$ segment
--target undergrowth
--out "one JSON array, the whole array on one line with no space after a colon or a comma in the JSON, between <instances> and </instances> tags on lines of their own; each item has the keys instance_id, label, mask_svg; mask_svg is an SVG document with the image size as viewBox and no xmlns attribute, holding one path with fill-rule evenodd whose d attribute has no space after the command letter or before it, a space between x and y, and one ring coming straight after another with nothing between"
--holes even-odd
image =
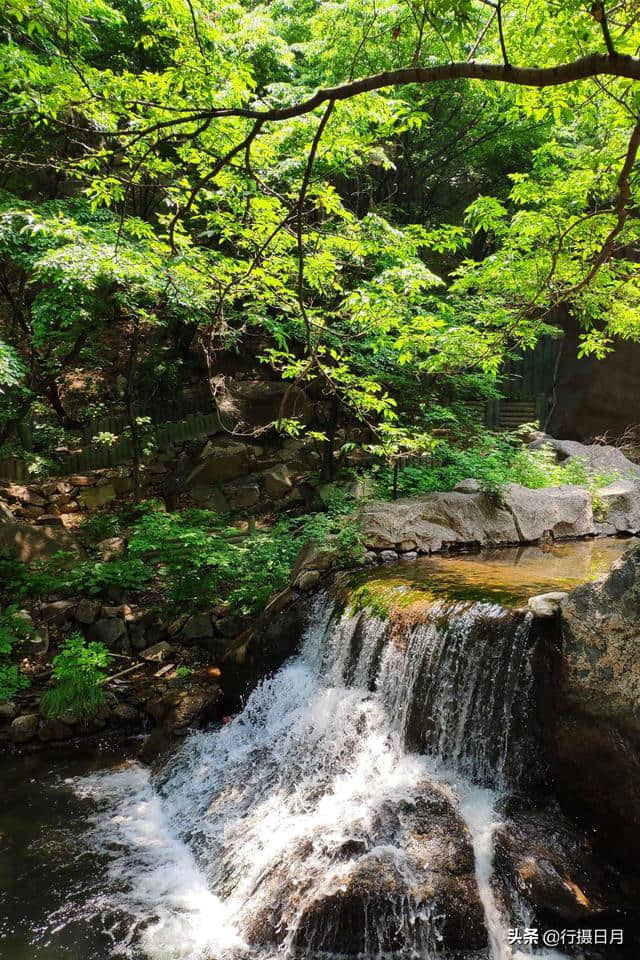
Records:
<instances>
[{"instance_id":1,"label":"undergrowth","mask_svg":"<svg viewBox=\"0 0 640 960\"><path fill-rule=\"evenodd\" d=\"M62 648L53 661L52 678L55 682L55 686L45 692L41 699L40 707L44 717L57 718L67 714L76 719L88 718L94 716L106 702L107 698L104 688L109 652L103 644L95 642L87 643L80 633L74 633L67 638Z\"/></svg>"}]
</instances>

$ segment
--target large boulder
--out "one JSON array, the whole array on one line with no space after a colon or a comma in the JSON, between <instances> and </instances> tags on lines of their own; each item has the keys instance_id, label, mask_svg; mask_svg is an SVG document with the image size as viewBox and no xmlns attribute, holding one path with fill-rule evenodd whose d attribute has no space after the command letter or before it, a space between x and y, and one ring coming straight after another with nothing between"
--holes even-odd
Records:
<instances>
[{"instance_id":1,"label":"large boulder","mask_svg":"<svg viewBox=\"0 0 640 960\"><path fill-rule=\"evenodd\" d=\"M326 860L316 867L312 859L306 860L304 850L262 880L270 889L264 899L264 909L249 917L246 932L250 942L281 942L288 933L296 956L341 955L346 956L403 954L430 955L432 951L449 955L486 948L487 933L474 873L474 860L470 836L449 795L439 785L424 780L412 799L383 802L376 816L358 831L358 835L331 849ZM299 869L301 857L306 869Z\"/></svg>"},{"instance_id":2,"label":"large boulder","mask_svg":"<svg viewBox=\"0 0 640 960\"><path fill-rule=\"evenodd\" d=\"M620 479L598 491L598 497L603 506L604 515L602 519L607 527L605 532L613 534L640 534L640 477L637 479Z\"/></svg>"},{"instance_id":3,"label":"large boulder","mask_svg":"<svg viewBox=\"0 0 640 960\"><path fill-rule=\"evenodd\" d=\"M504 898L508 900L515 896L520 902L524 901L540 916L548 916L558 927L598 925L603 914L627 910L639 901L640 883L621 876L594 851L593 839L568 820L555 805L522 808L518 802L506 801L505 818L496 831L494 864L497 877L504 885Z\"/></svg>"},{"instance_id":4,"label":"large boulder","mask_svg":"<svg viewBox=\"0 0 640 960\"><path fill-rule=\"evenodd\" d=\"M532 542L545 538L556 539L587 536L594 533L594 527L591 498L587 491L571 486L534 490L509 483L501 500L481 491L436 493L389 502L373 501L365 504L360 513L366 546L380 550L398 550L405 552L416 548L425 552L437 552L448 544L469 545Z\"/></svg>"},{"instance_id":5,"label":"large boulder","mask_svg":"<svg viewBox=\"0 0 640 960\"><path fill-rule=\"evenodd\" d=\"M36 527L28 524L6 522L0 525L0 549L8 550L20 561L27 563L50 556L61 551L77 553L82 552L79 544L70 532L63 527L43 526Z\"/></svg>"},{"instance_id":6,"label":"large boulder","mask_svg":"<svg viewBox=\"0 0 640 960\"><path fill-rule=\"evenodd\" d=\"M573 459L582 460L590 473L594 475L607 475L618 477L623 479L636 478L640 479L640 465L634 463L628 459L618 447L604 444L586 444L573 440L564 440L546 436L537 439L530 445L532 449L546 448L554 451L557 461L563 463Z\"/></svg>"},{"instance_id":7,"label":"large boulder","mask_svg":"<svg viewBox=\"0 0 640 960\"><path fill-rule=\"evenodd\" d=\"M186 479L186 487L197 487L223 483L243 475L249 471L249 450L246 444L235 441L219 441L214 443L209 441L200 455L200 462L195 466Z\"/></svg>"},{"instance_id":8,"label":"large boulder","mask_svg":"<svg viewBox=\"0 0 640 960\"><path fill-rule=\"evenodd\" d=\"M308 422L312 413L312 405L304 391L288 382L252 380L237 380L230 385L230 390L218 399L218 406L222 421L229 427L241 424L256 427L262 427L282 418L295 418L304 423Z\"/></svg>"},{"instance_id":9,"label":"large boulder","mask_svg":"<svg viewBox=\"0 0 640 960\"><path fill-rule=\"evenodd\" d=\"M545 717L546 742L551 767L559 793L567 809L596 831L595 836L619 860L636 868L640 854L640 547L636 546L624 554L614 565L606 579L578 587L561 604L562 646L551 672L553 695Z\"/></svg>"}]
</instances>

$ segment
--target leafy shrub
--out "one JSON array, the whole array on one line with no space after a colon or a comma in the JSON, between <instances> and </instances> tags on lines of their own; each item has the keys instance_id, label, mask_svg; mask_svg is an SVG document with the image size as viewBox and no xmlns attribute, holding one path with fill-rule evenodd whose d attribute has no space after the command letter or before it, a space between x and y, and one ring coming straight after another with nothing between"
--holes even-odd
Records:
<instances>
[{"instance_id":1,"label":"leafy shrub","mask_svg":"<svg viewBox=\"0 0 640 960\"><path fill-rule=\"evenodd\" d=\"M506 484L512 482L533 489L537 489L574 484L588 488L592 492L616 479L614 475L590 475L587 463L579 458L572 458L565 463L556 463L553 451L548 449L531 450L523 446L518 434L495 434L484 432L471 440L464 449L443 441L436 446L428 461L423 464L408 466L399 471L397 482L398 495L404 496L437 491L450 491L462 480L470 478L477 480L483 490L500 496ZM385 468L377 473L380 495L388 499L392 496L393 474L391 469Z\"/></svg>"},{"instance_id":2,"label":"leafy shrub","mask_svg":"<svg viewBox=\"0 0 640 960\"><path fill-rule=\"evenodd\" d=\"M0 614L0 703L8 700L20 690L29 686L29 679L20 671L18 666L10 662L13 651L14 645L23 641L33 635L34 631L30 622L21 617L16 606L12 605Z\"/></svg>"},{"instance_id":3,"label":"leafy shrub","mask_svg":"<svg viewBox=\"0 0 640 960\"><path fill-rule=\"evenodd\" d=\"M301 531L301 542L313 541L319 545L331 540L336 548L340 557L346 561L358 559L364 549L362 534L354 515L356 503L353 497L342 488L336 487L327 493L325 499L326 511L310 515L303 520Z\"/></svg>"},{"instance_id":4,"label":"leafy shrub","mask_svg":"<svg viewBox=\"0 0 640 960\"><path fill-rule=\"evenodd\" d=\"M57 685L45 692L41 700L41 710L46 717L55 718L67 712L79 719L93 716L106 703L106 696L103 685L109 654L105 646L98 642L87 643L80 633L74 633L67 638L60 652L54 659L52 676Z\"/></svg>"},{"instance_id":5,"label":"leafy shrub","mask_svg":"<svg viewBox=\"0 0 640 960\"><path fill-rule=\"evenodd\" d=\"M86 562L79 565L69 578L68 584L76 592L93 596L99 596L107 594L111 588L126 592L136 592L142 590L149 582L153 574L151 567L139 558L122 558L118 557L107 561Z\"/></svg>"}]
</instances>

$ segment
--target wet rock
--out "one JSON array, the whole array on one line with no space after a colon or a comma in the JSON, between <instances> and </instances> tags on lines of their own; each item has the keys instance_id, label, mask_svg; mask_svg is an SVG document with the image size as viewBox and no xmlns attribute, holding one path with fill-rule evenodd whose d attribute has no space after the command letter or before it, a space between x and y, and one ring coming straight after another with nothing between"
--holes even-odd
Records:
<instances>
[{"instance_id":1,"label":"wet rock","mask_svg":"<svg viewBox=\"0 0 640 960\"><path fill-rule=\"evenodd\" d=\"M297 876L290 892L284 891L282 916L261 917L276 940L279 920L295 930L292 947L302 955L315 955L320 953L374 956L415 951L418 956L432 952L482 950L488 942L483 913L475 881L473 853L468 833L446 792L433 783L424 782L412 800L383 803L377 819L365 829L358 842L345 845L333 853L333 866L324 870L321 883L316 882L314 896L306 896Z\"/></svg>"},{"instance_id":2,"label":"wet rock","mask_svg":"<svg viewBox=\"0 0 640 960\"><path fill-rule=\"evenodd\" d=\"M568 595L566 592L558 591L539 595L529 598L528 603L528 609L532 612L535 617L544 619L553 618L559 614L562 601L566 599Z\"/></svg>"},{"instance_id":3,"label":"wet rock","mask_svg":"<svg viewBox=\"0 0 640 960\"><path fill-rule=\"evenodd\" d=\"M171 731L191 726L200 720L211 719L215 716L215 709L221 697L221 690L215 683L205 687L192 685L182 688L169 689L162 695L148 702L145 708L150 717L165 729Z\"/></svg>"},{"instance_id":4,"label":"wet rock","mask_svg":"<svg viewBox=\"0 0 640 960\"><path fill-rule=\"evenodd\" d=\"M90 625L96 620L100 613L101 609L101 604L98 600L82 599L78 604L76 608L75 617L78 622L84 625Z\"/></svg>"},{"instance_id":5,"label":"wet rock","mask_svg":"<svg viewBox=\"0 0 640 960\"><path fill-rule=\"evenodd\" d=\"M25 714L17 717L13 720L9 729L9 736L12 741L17 744L26 742L34 738L38 732L39 722L39 718L37 714Z\"/></svg>"},{"instance_id":6,"label":"wet rock","mask_svg":"<svg viewBox=\"0 0 640 960\"><path fill-rule=\"evenodd\" d=\"M138 722L139 718L139 714L136 708L130 704L126 703L119 703L112 709L112 717L116 723L130 724Z\"/></svg>"},{"instance_id":7,"label":"wet rock","mask_svg":"<svg viewBox=\"0 0 640 960\"><path fill-rule=\"evenodd\" d=\"M44 742L59 741L69 739L72 735L72 728L59 719L50 718L45 720L38 732L38 738Z\"/></svg>"},{"instance_id":8,"label":"wet rock","mask_svg":"<svg viewBox=\"0 0 640 960\"><path fill-rule=\"evenodd\" d=\"M88 634L89 640L102 643L110 649L115 649L118 644L127 638L127 631L125 623L120 618L103 618L96 621L89 627Z\"/></svg>"},{"instance_id":9,"label":"wet rock","mask_svg":"<svg viewBox=\"0 0 640 960\"><path fill-rule=\"evenodd\" d=\"M597 840L613 856L635 868L640 857L640 547L634 547L615 562L609 575L602 581L583 585L570 593L561 606L562 649L548 679L554 691L544 714L544 727L548 753L555 782L565 808L594 830Z\"/></svg>"},{"instance_id":10,"label":"wet rock","mask_svg":"<svg viewBox=\"0 0 640 960\"><path fill-rule=\"evenodd\" d=\"M629 882L623 883L616 870L608 865L594 853L592 839L573 825L555 806L544 808L516 809L511 817L498 828L495 837L495 869L507 892L513 890L535 910L550 914L562 925L587 923L610 911L624 910L631 906ZM636 897L640 890L640 884L636 884Z\"/></svg>"},{"instance_id":11,"label":"wet rock","mask_svg":"<svg viewBox=\"0 0 640 960\"><path fill-rule=\"evenodd\" d=\"M380 554L380 559L384 562L392 562L398 560L398 554L395 550L382 550Z\"/></svg>"}]
</instances>

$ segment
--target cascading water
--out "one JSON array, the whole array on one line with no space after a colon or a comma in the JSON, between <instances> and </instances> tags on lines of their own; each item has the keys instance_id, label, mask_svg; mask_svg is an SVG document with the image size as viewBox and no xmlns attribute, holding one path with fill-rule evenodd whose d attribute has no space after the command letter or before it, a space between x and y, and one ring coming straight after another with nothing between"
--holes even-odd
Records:
<instances>
[{"instance_id":1,"label":"cascading water","mask_svg":"<svg viewBox=\"0 0 640 960\"><path fill-rule=\"evenodd\" d=\"M85 908L113 932L114 954L154 960L220 960L243 957L311 957L330 954L378 956L511 958L512 954L491 883L495 791L519 781L525 773L528 692L531 685L528 617L488 604L435 604L419 623L387 622L366 609L333 616L333 603L325 597L316 601L300 653L254 691L242 712L218 731L194 733L155 777L137 763L76 781L75 789L98 802L89 840L107 861L110 883Z\"/></svg>"}]
</instances>

